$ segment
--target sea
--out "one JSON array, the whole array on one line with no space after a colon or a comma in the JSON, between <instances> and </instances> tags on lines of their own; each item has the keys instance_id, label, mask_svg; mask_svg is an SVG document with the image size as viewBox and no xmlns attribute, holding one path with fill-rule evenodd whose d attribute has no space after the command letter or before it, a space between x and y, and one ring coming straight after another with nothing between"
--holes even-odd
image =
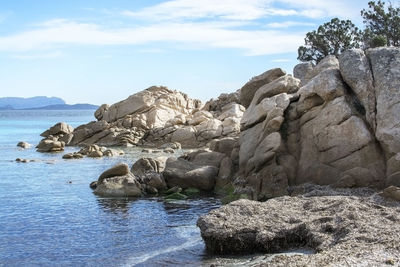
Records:
<instances>
[{"instance_id":1,"label":"sea","mask_svg":"<svg viewBox=\"0 0 400 267\"><path fill-rule=\"evenodd\" d=\"M131 166L139 158L145 156L139 148L126 148L124 156L95 159L91 158L68 160L62 159L62 155L69 152L78 151L79 147L67 147L64 153L39 153L33 148L41 139L40 134L57 122L65 122L75 127L93 120L93 110L84 111L74 110L66 111L46 110L16 110L12 111L0 111L0 266L208 266L215 260L205 252L205 247L196 224L198 217L221 205L220 200L213 196L201 196L179 201L167 202L158 197L146 198L105 198L94 195L89 187L90 182L96 180L102 172L120 162L124 162ZM16 146L20 140L33 144L32 148L22 149ZM17 158L33 160L27 163L16 162Z\"/></svg>"}]
</instances>

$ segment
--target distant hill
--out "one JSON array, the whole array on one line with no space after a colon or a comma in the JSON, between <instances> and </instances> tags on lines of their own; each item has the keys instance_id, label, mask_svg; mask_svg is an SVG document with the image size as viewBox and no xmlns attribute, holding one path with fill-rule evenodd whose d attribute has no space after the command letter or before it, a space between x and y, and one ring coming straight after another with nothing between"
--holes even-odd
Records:
<instances>
[{"instance_id":1,"label":"distant hill","mask_svg":"<svg viewBox=\"0 0 400 267\"><path fill-rule=\"evenodd\" d=\"M76 104L72 105L66 104L61 104L57 105L51 105L42 107L25 109L26 110L92 110L97 109L99 106L88 104Z\"/></svg>"},{"instance_id":2,"label":"distant hill","mask_svg":"<svg viewBox=\"0 0 400 267\"><path fill-rule=\"evenodd\" d=\"M88 110L97 109L99 106L88 104L77 104L71 105L67 104L63 99L56 97L52 97L39 96L35 97L28 98L12 97L6 97L0 98L0 110Z\"/></svg>"},{"instance_id":3,"label":"distant hill","mask_svg":"<svg viewBox=\"0 0 400 267\"><path fill-rule=\"evenodd\" d=\"M62 105L66 104L64 100L60 98L54 97L37 96L37 97L26 98L14 97L6 97L0 98L0 109L25 109L36 108L53 105Z\"/></svg>"}]
</instances>

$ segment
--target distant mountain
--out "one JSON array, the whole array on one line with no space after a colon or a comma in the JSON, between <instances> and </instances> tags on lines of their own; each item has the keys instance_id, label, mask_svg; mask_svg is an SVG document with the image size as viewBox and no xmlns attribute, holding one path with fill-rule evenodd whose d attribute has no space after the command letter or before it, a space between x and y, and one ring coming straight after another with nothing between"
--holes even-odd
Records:
<instances>
[{"instance_id":1,"label":"distant mountain","mask_svg":"<svg viewBox=\"0 0 400 267\"><path fill-rule=\"evenodd\" d=\"M52 97L39 96L35 97L28 98L10 97L6 97L0 98L0 110L88 110L97 109L99 106L88 104L76 104L72 105L66 104L64 100L57 97Z\"/></svg>"},{"instance_id":2,"label":"distant mountain","mask_svg":"<svg viewBox=\"0 0 400 267\"><path fill-rule=\"evenodd\" d=\"M57 105L51 105L42 107L34 108L30 108L25 110L92 110L97 109L99 106L88 104L76 104L72 105L66 104L61 104Z\"/></svg>"},{"instance_id":3,"label":"distant mountain","mask_svg":"<svg viewBox=\"0 0 400 267\"><path fill-rule=\"evenodd\" d=\"M25 109L36 108L53 105L62 105L66 104L64 100L60 98L54 97L37 96L37 97L26 98L14 97L6 97L0 98L0 109Z\"/></svg>"},{"instance_id":4,"label":"distant mountain","mask_svg":"<svg viewBox=\"0 0 400 267\"><path fill-rule=\"evenodd\" d=\"M6 106L0 106L0 110L11 110L14 108L12 106L8 105Z\"/></svg>"}]
</instances>

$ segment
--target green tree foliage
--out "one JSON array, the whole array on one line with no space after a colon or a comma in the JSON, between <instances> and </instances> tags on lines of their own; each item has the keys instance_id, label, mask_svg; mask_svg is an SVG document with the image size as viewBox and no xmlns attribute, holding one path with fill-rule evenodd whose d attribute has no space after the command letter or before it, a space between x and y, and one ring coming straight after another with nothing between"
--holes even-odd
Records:
<instances>
[{"instance_id":1,"label":"green tree foliage","mask_svg":"<svg viewBox=\"0 0 400 267\"><path fill-rule=\"evenodd\" d=\"M364 24L366 25L366 29L364 33L367 40L366 46L369 47L368 42L376 42L372 39L382 39L383 35L386 39L386 44L393 46L400 46L400 8L395 8L391 3L386 9L385 2L381 1L370 1L368 4L369 8L368 10L364 9L360 12L364 20ZM371 44L370 47L374 47Z\"/></svg>"},{"instance_id":2,"label":"green tree foliage","mask_svg":"<svg viewBox=\"0 0 400 267\"><path fill-rule=\"evenodd\" d=\"M335 18L330 21L318 27L318 29L306 34L304 46L300 46L298 50L298 59L302 61L310 61L317 63L322 59L328 55L333 55L337 56L345 50L353 48L359 48L362 40L362 32L349 20L340 20Z\"/></svg>"},{"instance_id":3,"label":"green tree foliage","mask_svg":"<svg viewBox=\"0 0 400 267\"><path fill-rule=\"evenodd\" d=\"M370 42L370 47L372 48L386 46L387 44L387 40L385 36L379 35L377 35L373 37Z\"/></svg>"}]
</instances>

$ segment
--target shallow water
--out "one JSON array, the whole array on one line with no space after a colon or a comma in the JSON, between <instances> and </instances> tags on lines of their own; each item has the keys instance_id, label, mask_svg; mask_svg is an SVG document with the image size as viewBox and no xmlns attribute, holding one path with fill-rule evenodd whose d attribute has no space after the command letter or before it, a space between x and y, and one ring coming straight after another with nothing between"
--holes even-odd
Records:
<instances>
[{"instance_id":1,"label":"shallow water","mask_svg":"<svg viewBox=\"0 0 400 267\"><path fill-rule=\"evenodd\" d=\"M88 184L97 178L103 171L119 162L125 162L131 165L141 154L140 149L127 149L125 156L99 159L62 160L62 153L37 153L34 148L23 150L15 146L20 141L26 141L32 144L37 144L41 138L39 134L59 121L64 121L74 126L93 120L93 111L0 111L0 266L106 266L201 265L210 259L205 253L199 231L195 224L199 216L220 205L219 199L211 197L205 197L167 203L157 198L135 199L119 199L103 198L94 196ZM36 159L36 162L24 163L14 162L16 158ZM75 151L79 148L67 148L66 152Z\"/></svg>"}]
</instances>

